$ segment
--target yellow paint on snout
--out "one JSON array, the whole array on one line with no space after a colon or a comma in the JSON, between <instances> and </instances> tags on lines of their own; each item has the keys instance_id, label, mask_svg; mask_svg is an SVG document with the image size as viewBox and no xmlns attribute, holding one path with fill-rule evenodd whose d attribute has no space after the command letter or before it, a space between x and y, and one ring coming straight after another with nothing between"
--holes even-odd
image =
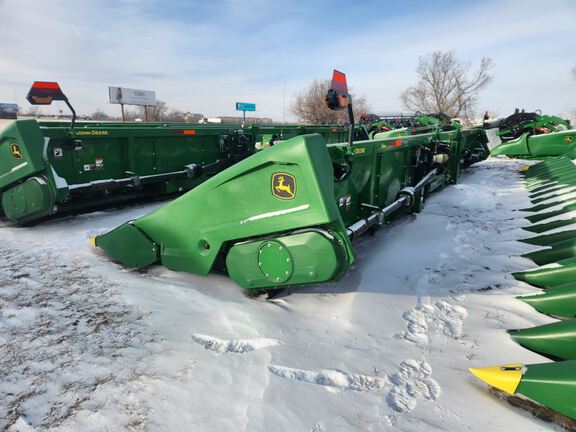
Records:
<instances>
[{"instance_id":1,"label":"yellow paint on snout","mask_svg":"<svg viewBox=\"0 0 576 432\"><path fill-rule=\"evenodd\" d=\"M525 367L521 364L510 364L506 365L480 368L469 368L469 371L478 378L484 381L488 384L494 387L504 391L512 395L514 394L522 378Z\"/></svg>"}]
</instances>

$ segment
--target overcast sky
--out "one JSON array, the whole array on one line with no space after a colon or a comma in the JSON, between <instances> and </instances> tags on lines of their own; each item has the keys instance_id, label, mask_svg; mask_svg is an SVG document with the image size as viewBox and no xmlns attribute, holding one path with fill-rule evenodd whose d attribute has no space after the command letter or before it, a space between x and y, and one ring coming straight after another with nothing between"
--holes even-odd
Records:
<instances>
[{"instance_id":1,"label":"overcast sky","mask_svg":"<svg viewBox=\"0 0 576 432\"><path fill-rule=\"evenodd\" d=\"M424 0L364 1L178 0L0 0L0 102L16 102L26 111L29 107L25 96L33 80L58 81L79 112L89 114L99 108L111 114L119 114L119 107L108 103L108 85L152 90L172 108L208 115L234 115L235 101L256 102L259 116L282 120L284 90L286 114L295 94L302 91L314 78L329 78L333 68L344 71L355 93L365 95L375 112L401 109L399 94L417 81L415 70L419 56L437 50L455 50L460 58L476 65L481 57L491 57L495 65L495 79L482 94L478 108L508 115L516 107L565 114L576 108L576 81L570 77L570 70L576 63L576 0L488 0L484 1Z\"/></svg>"}]
</instances>

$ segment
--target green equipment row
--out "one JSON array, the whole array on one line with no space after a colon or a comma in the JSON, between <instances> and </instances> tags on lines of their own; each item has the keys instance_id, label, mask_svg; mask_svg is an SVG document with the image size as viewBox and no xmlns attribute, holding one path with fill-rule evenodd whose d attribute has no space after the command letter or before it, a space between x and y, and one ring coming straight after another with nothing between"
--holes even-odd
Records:
<instances>
[{"instance_id":1,"label":"green equipment row","mask_svg":"<svg viewBox=\"0 0 576 432\"><path fill-rule=\"evenodd\" d=\"M133 201L141 201L186 192L219 172L254 153L256 148L265 148L295 136L319 132L327 143L343 142L348 138L348 128L341 126L252 126L167 124L77 123L73 129L66 123L19 120L14 122L0 134L0 180L1 210L10 221L20 224L35 222L48 216L73 213ZM367 139L367 133L364 127L356 127L354 139Z\"/></svg>"}]
</instances>

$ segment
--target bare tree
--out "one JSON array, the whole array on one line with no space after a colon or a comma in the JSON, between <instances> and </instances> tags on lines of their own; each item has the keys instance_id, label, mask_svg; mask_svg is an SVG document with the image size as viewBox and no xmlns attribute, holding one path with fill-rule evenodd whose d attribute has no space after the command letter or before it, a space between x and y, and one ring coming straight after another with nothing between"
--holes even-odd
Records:
<instances>
[{"instance_id":1,"label":"bare tree","mask_svg":"<svg viewBox=\"0 0 576 432\"><path fill-rule=\"evenodd\" d=\"M148 121L155 121L159 122L167 120L167 114L169 109L167 105L164 101L158 100L155 106L148 106L147 109L148 117ZM134 110L125 112L125 120L145 119L145 110L144 106L139 106Z\"/></svg>"},{"instance_id":2,"label":"bare tree","mask_svg":"<svg viewBox=\"0 0 576 432\"><path fill-rule=\"evenodd\" d=\"M148 121L163 121L166 119L166 115L169 109L167 105L164 101L158 100L155 106L147 107L148 115ZM142 114L142 118L144 118L144 107L139 107Z\"/></svg>"},{"instance_id":3,"label":"bare tree","mask_svg":"<svg viewBox=\"0 0 576 432\"><path fill-rule=\"evenodd\" d=\"M459 117L468 118L472 116L479 92L483 89L492 81L493 77L491 73L493 66L491 59L482 57L477 71L470 72L471 65L458 59L454 51L436 51L428 55L419 57L418 66L416 70L419 78L419 82L405 90L400 96L403 104L408 109L418 111L443 113L451 117Z\"/></svg>"},{"instance_id":4,"label":"bare tree","mask_svg":"<svg viewBox=\"0 0 576 432\"><path fill-rule=\"evenodd\" d=\"M327 108L325 101L326 95L331 85L330 79L322 80L315 79L303 93L297 95L295 100L290 107L290 112L297 117L299 121L308 124L343 124L348 123L348 116L347 111L333 111ZM358 114L363 111L368 111L369 107L365 96L351 97L355 113Z\"/></svg>"}]
</instances>

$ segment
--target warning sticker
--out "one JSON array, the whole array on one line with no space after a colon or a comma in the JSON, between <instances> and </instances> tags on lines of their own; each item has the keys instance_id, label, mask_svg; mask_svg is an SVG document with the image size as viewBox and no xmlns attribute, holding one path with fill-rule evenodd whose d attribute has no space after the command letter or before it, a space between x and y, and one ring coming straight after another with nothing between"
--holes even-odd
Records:
<instances>
[{"instance_id":1,"label":"warning sticker","mask_svg":"<svg viewBox=\"0 0 576 432\"><path fill-rule=\"evenodd\" d=\"M96 170L99 170L104 169L104 162L103 158L97 158L96 157L94 166Z\"/></svg>"},{"instance_id":2,"label":"warning sticker","mask_svg":"<svg viewBox=\"0 0 576 432\"><path fill-rule=\"evenodd\" d=\"M55 147L53 150L54 159L62 159L63 157L63 149L59 147Z\"/></svg>"},{"instance_id":3,"label":"warning sticker","mask_svg":"<svg viewBox=\"0 0 576 432\"><path fill-rule=\"evenodd\" d=\"M344 207L345 209L345 211L350 211L352 203L352 197L349 193L348 195L341 197L338 202L339 207Z\"/></svg>"}]
</instances>

